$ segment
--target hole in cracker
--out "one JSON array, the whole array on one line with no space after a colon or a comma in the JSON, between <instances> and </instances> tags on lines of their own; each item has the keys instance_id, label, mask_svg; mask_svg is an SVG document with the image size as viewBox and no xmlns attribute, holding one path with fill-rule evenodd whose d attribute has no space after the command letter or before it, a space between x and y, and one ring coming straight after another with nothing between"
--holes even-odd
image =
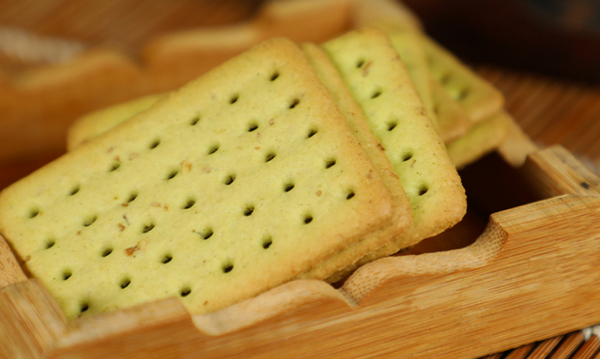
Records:
<instances>
[{"instance_id":1,"label":"hole in cracker","mask_svg":"<svg viewBox=\"0 0 600 359\"><path fill-rule=\"evenodd\" d=\"M346 194L346 199L349 200L355 197L355 192L352 190L348 190Z\"/></svg>"},{"instance_id":2,"label":"hole in cracker","mask_svg":"<svg viewBox=\"0 0 600 359\"><path fill-rule=\"evenodd\" d=\"M413 157L413 153L410 151L405 153L402 156L402 161L405 162L409 160Z\"/></svg>"},{"instance_id":3,"label":"hole in cracker","mask_svg":"<svg viewBox=\"0 0 600 359\"><path fill-rule=\"evenodd\" d=\"M378 97L382 94L382 91L380 90L376 90L376 92L375 90L371 96L371 99L374 99Z\"/></svg>"},{"instance_id":4,"label":"hole in cracker","mask_svg":"<svg viewBox=\"0 0 600 359\"><path fill-rule=\"evenodd\" d=\"M289 107L290 109L294 109L300 102L300 100L296 98L297 99L295 99L290 103Z\"/></svg>"},{"instance_id":5,"label":"hole in cracker","mask_svg":"<svg viewBox=\"0 0 600 359\"><path fill-rule=\"evenodd\" d=\"M169 172L165 178L166 180L170 180L174 178L179 172L179 170L175 169Z\"/></svg>"},{"instance_id":6,"label":"hole in cracker","mask_svg":"<svg viewBox=\"0 0 600 359\"><path fill-rule=\"evenodd\" d=\"M210 238L214 233L213 229L209 227L200 232L196 232L201 236L202 239L206 240Z\"/></svg>"},{"instance_id":7,"label":"hole in cracker","mask_svg":"<svg viewBox=\"0 0 600 359\"><path fill-rule=\"evenodd\" d=\"M66 270L64 270L62 274L62 279L65 281L72 277L72 271L68 269Z\"/></svg>"},{"instance_id":8,"label":"hole in cracker","mask_svg":"<svg viewBox=\"0 0 600 359\"><path fill-rule=\"evenodd\" d=\"M86 312L89 308L89 303L85 302L84 302L80 304L80 313L82 313Z\"/></svg>"},{"instance_id":9,"label":"hole in cracker","mask_svg":"<svg viewBox=\"0 0 600 359\"><path fill-rule=\"evenodd\" d=\"M262 247L265 249L267 249L272 245L273 241L271 236L266 236L262 241Z\"/></svg>"},{"instance_id":10,"label":"hole in cracker","mask_svg":"<svg viewBox=\"0 0 600 359\"><path fill-rule=\"evenodd\" d=\"M277 72L275 72L271 75L270 80L270 81L274 81L279 77L279 73Z\"/></svg>"},{"instance_id":11,"label":"hole in cracker","mask_svg":"<svg viewBox=\"0 0 600 359\"><path fill-rule=\"evenodd\" d=\"M131 279L129 278L123 278L120 282L119 284L122 290L126 288L130 285L131 281Z\"/></svg>"},{"instance_id":12,"label":"hole in cracker","mask_svg":"<svg viewBox=\"0 0 600 359\"><path fill-rule=\"evenodd\" d=\"M80 187L79 185L75 185L69 192L69 195L72 196L76 194L80 191Z\"/></svg>"},{"instance_id":13,"label":"hole in cracker","mask_svg":"<svg viewBox=\"0 0 600 359\"><path fill-rule=\"evenodd\" d=\"M336 164L336 160L334 159L329 159L327 160L326 160L325 164L325 168L328 169L332 167Z\"/></svg>"},{"instance_id":14,"label":"hole in cracker","mask_svg":"<svg viewBox=\"0 0 600 359\"><path fill-rule=\"evenodd\" d=\"M193 126L194 126L199 123L200 119L200 118L199 114L198 116L193 117L190 122L190 125Z\"/></svg>"},{"instance_id":15,"label":"hole in cracker","mask_svg":"<svg viewBox=\"0 0 600 359\"><path fill-rule=\"evenodd\" d=\"M56 243L57 242L53 239L48 239L44 244L44 248L47 249L49 249L53 247Z\"/></svg>"},{"instance_id":16,"label":"hole in cracker","mask_svg":"<svg viewBox=\"0 0 600 359\"><path fill-rule=\"evenodd\" d=\"M184 209L188 209L192 207L193 207L196 202L194 198L188 198L186 202L185 202L181 208Z\"/></svg>"},{"instance_id":17,"label":"hole in cracker","mask_svg":"<svg viewBox=\"0 0 600 359\"><path fill-rule=\"evenodd\" d=\"M313 220L313 219L312 215L308 214L305 214L303 218L303 222L304 224L308 224L312 222Z\"/></svg>"},{"instance_id":18,"label":"hole in cracker","mask_svg":"<svg viewBox=\"0 0 600 359\"><path fill-rule=\"evenodd\" d=\"M92 224L97 220L97 216L91 216L85 219L83 224L85 227L89 227Z\"/></svg>"},{"instance_id":19,"label":"hole in cracker","mask_svg":"<svg viewBox=\"0 0 600 359\"><path fill-rule=\"evenodd\" d=\"M244 216L248 216L252 215L255 209L256 208L252 205L247 205L249 206L246 206L243 213L244 213Z\"/></svg>"},{"instance_id":20,"label":"hole in cracker","mask_svg":"<svg viewBox=\"0 0 600 359\"><path fill-rule=\"evenodd\" d=\"M113 251L113 248L111 247L104 249L101 254L102 257L106 257L110 255Z\"/></svg>"},{"instance_id":21,"label":"hole in cracker","mask_svg":"<svg viewBox=\"0 0 600 359\"><path fill-rule=\"evenodd\" d=\"M210 156L211 155L218 151L219 147L219 144L215 144L210 147L209 148L207 152Z\"/></svg>"},{"instance_id":22,"label":"hole in cracker","mask_svg":"<svg viewBox=\"0 0 600 359\"><path fill-rule=\"evenodd\" d=\"M433 111L437 116L439 113L439 108L437 105L433 107Z\"/></svg>"},{"instance_id":23,"label":"hole in cracker","mask_svg":"<svg viewBox=\"0 0 600 359\"><path fill-rule=\"evenodd\" d=\"M119 162L114 162L111 166L110 165L109 172L113 172L119 169L121 165L121 163Z\"/></svg>"},{"instance_id":24,"label":"hole in cracker","mask_svg":"<svg viewBox=\"0 0 600 359\"><path fill-rule=\"evenodd\" d=\"M149 149L154 149L158 147L161 142L161 140L160 139L156 139L152 141L149 146Z\"/></svg>"},{"instance_id":25,"label":"hole in cracker","mask_svg":"<svg viewBox=\"0 0 600 359\"><path fill-rule=\"evenodd\" d=\"M162 257L161 262L161 263L166 264L170 262L173 258L171 254L166 254Z\"/></svg>"},{"instance_id":26,"label":"hole in cracker","mask_svg":"<svg viewBox=\"0 0 600 359\"><path fill-rule=\"evenodd\" d=\"M284 190L285 192L289 192L296 186L293 183L289 182L284 184Z\"/></svg>"},{"instance_id":27,"label":"hole in cracker","mask_svg":"<svg viewBox=\"0 0 600 359\"><path fill-rule=\"evenodd\" d=\"M234 174L229 174L223 179L223 183L226 185L230 185L235 181L236 177L236 175Z\"/></svg>"},{"instance_id":28,"label":"hole in cracker","mask_svg":"<svg viewBox=\"0 0 600 359\"><path fill-rule=\"evenodd\" d=\"M229 273L233 270L234 266L232 261L228 260L229 261L224 262L221 268L224 274L225 273Z\"/></svg>"},{"instance_id":29,"label":"hole in cracker","mask_svg":"<svg viewBox=\"0 0 600 359\"><path fill-rule=\"evenodd\" d=\"M418 195L421 196L425 195L428 191L428 187L425 185L421 185L419 188Z\"/></svg>"},{"instance_id":30,"label":"hole in cracker","mask_svg":"<svg viewBox=\"0 0 600 359\"><path fill-rule=\"evenodd\" d=\"M231 103L229 104L233 104L237 102L239 98L239 96L240 95L236 94L231 97L229 102Z\"/></svg>"},{"instance_id":31,"label":"hole in cracker","mask_svg":"<svg viewBox=\"0 0 600 359\"><path fill-rule=\"evenodd\" d=\"M315 128L311 128L308 133L307 136L307 138L311 138L312 137L316 134L317 134L318 130Z\"/></svg>"},{"instance_id":32,"label":"hole in cracker","mask_svg":"<svg viewBox=\"0 0 600 359\"><path fill-rule=\"evenodd\" d=\"M134 201L137 197L138 196L138 192L134 192L136 191L132 192L131 192L126 202L126 203L130 203Z\"/></svg>"},{"instance_id":33,"label":"hole in cracker","mask_svg":"<svg viewBox=\"0 0 600 359\"><path fill-rule=\"evenodd\" d=\"M258 130L258 124L256 122L253 122L249 123L247 131L250 132L252 132L256 130L257 128Z\"/></svg>"},{"instance_id":34,"label":"hole in cracker","mask_svg":"<svg viewBox=\"0 0 600 359\"><path fill-rule=\"evenodd\" d=\"M470 92L469 89L463 89L458 93L457 98L457 100L461 101L462 100L463 100L468 96Z\"/></svg>"},{"instance_id":35,"label":"hole in cracker","mask_svg":"<svg viewBox=\"0 0 600 359\"><path fill-rule=\"evenodd\" d=\"M181 288L179 293L181 297L184 297L188 296L191 292L191 288L189 286L185 286Z\"/></svg>"},{"instance_id":36,"label":"hole in cracker","mask_svg":"<svg viewBox=\"0 0 600 359\"><path fill-rule=\"evenodd\" d=\"M142 227L142 233L147 233L151 231L155 226L154 223L150 223L145 225Z\"/></svg>"},{"instance_id":37,"label":"hole in cracker","mask_svg":"<svg viewBox=\"0 0 600 359\"><path fill-rule=\"evenodd\" d=\"M387 123L387 130L390 131L394 130L397 126L398 125L397 121L391 121Z\"/></svg>"},{"instance_id":38,"label":"hole in cracker","mask_svg":"<svg viewBox=\"0 0 600 359\"><path fill-rule=\"evenodd\" d=\"M39 209L35 208L34 208L29 211L28 216L30 218L34 218L39 215L40 211Z\"/></svg>"},{"instance_id":39,"label":"hole in cracker","mask_svg":"<svg viewBox=\"0 0 600 359\"><path fill-rule=\"evenodd\" d=\"M365 64L365 60L363 59L359 59L356 64L356 68L360 68Z\"/></svg>"},{"instance_id":40,"label":"hole in cracker","mask_svg":"<svg viewBox=\"0 0 600 359\"><path fill-rule=\"evenodd\" d=\"M270 152L265 155L265 162L269 162L275 158L276 156L277 155L273 152Z\"/></svg>"},{"instance_id":41,"label":"hole in cracker","mask_svg":"<svg viewBox=\"0 0 600 359\"><path fill-rule=\"evenodd\" d=\"M440 77L439 82L444 85L448 84L449 83L451 78L451 74L449 73L445 73Z\"/></svg>"}]
</instances>

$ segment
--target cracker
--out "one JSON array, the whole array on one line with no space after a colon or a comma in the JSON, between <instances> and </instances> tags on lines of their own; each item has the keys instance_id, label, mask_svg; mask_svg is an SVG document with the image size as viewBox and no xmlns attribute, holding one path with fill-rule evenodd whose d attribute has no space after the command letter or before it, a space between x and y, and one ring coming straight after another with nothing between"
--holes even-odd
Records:
<instances>
[{"instance_id":1,"label":"cracker","mask_svg":"<svg viewBox=\"0 0 600 359\"><path fill-rule=\"evenodd\" d=\"M67 134L67 150L71 150L95 138L124 121L136 115L137 113L147 109L163 96L162 94L156 94L143 97L122 103L103 109L93 112L78 119L69 127Z\"/></svg>"},{"instance_id":2,"label":"cracker","mask_svg":"<svg viewBox=\"0 0 600 359\"><path fill-rule=\"evenodd\" d=\"M498 90L475 73L451 53L438 44L433 39L421 34L420 39L428 58L428 62L430 70L435 80L442 84L450 96L457 101L467 112L470 118L474 122L478 122L496 113L501 110L504 104L504 97Z\"/></svg>"},{"instance_id":3,"label":"cracker","mask_svg":"<svg viewBox=\"0 0 600 359\"><path fill-rule=\"evenodd\" d=\"M454 141L447 146L448 152L452 161L459 170L470 164L476 161L487 154L497 149L505 141L509 129L507 119L508 115L505 111L501 111L491 117L476 124L462 137Z\"/></svg>"},{"instance_id":4,"label":"cracker","mask_svg":"<svg viewBox=\"0 0 600 359\"><path fill-rule=\"evenodd\" d=\"M405 68L384 32L374 29L367 28L354 31L325 43L324 48L341 75L355 100L362 109L371 130L385 148L385 152L401 182L410 201L413 212L413 222L411 228L391 244L362 259L361 263L394 253L400 249L413 245L423 239L437 234L459 222L466 211L466 196L457 172L450 160L444 145L427 115Z\"/></svg>"},{"instance_id":5,"label":"cracker","mask_svg":"<svg viewBox=\"0 0 600 359\"><path fill-rule=\"evenodd\" d=\"M316 71L321 81L331 92L338 107L344 115L353 134L365 149L394 198L394 217L387 225L372 233L357 243L336 254L310 271L300 276L302 278L324 279L330 276L337 270L352 264L373 251L391 243L393 239L405 232L410 226L412 219L412 215L409 202L400 181L385 154L382 146L371 132L365 120L361 110L355 102L340 76L323 49L313 43L306 43L301 45L302 50L306 53L310 63Z\"/></svg>"},{"instance_id":6,"label":"cracker","mask_svg":"<svg viewBox=\"0 0 600 359\"><path fill-rule=\"evenodd\" d=\"M441 84L431 78L430 85L434 106L435 120L441 137L446 144L450 143L466 133L473 124L470 119L468 114L464 108L448 94Z\"/></svg>"},{"instance_id":7,"label":"cracker","mask_svg":"<svg viewBox=\"0 0 600 359\"><path fill-rule=\"evenodd\" d=\"M193 315L217 310L290 280L385 224L392 216L392 197L367 155L348 128L345 119L297 46L286 39L272 39L217 67L106 134L70 152L0 193L0 230L32 275L42 281L69 318L125 307L176 295Z\"/></svg>"},{"instance_id":8,"label":"cracker","mask_svg":"<svg viewBox=\"0 0 600 359\"><path fill-rule=\"evenodd\" d=\"M437 125L436 117L430 82L431 81L425 53L420 45L417 34L409 31L393 31L388 33L393 47L398 53L402 61L405 65L424 106L433 122Z\"/></svg>"}]
</instances>

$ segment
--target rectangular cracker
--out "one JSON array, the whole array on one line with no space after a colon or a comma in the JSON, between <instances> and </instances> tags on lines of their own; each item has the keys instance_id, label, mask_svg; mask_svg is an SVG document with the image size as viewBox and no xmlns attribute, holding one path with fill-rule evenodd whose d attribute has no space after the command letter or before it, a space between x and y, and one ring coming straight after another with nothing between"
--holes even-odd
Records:
<instances>
[{"instance_id":1,"label":"rectangular cracker","mask_svg":"<svg viewBox=\"0 0 600 359\"><path fill-rule=\"evenodd\" d=\"M413 212L413 222L410 229L391 244L362 259L362 263L387 255L395 253L399 250L413 245L423 239L437 234L459 222L466 211L466 195L457 172L449 158L447 151L434 126L426 114L420 99L413 86L410 77L385 33L371 28L363 28L326 42L323 46L344 80L352 95L361 108L372 132L382 144L388 158L400 180L409 199Z\"/></svg>"},{"instance_id":2,"label":"rectangular cracker","mask_svg":"<svg viewBox=\"0 0 600 359\"><path fill-rule=\"evenodd\" d=\"M192 314L208 313L245 299L294 278L386 224L393 214L391 195L368 156L349 130L345 119L301 51L291 40L271 39L234 58L164 98L150 108L94 140L83 145L4 190L0 195L0 230L32 275L44 283L68 318L111 310L177 295Z\"/></svg>"},{"instance_id":3,"label":"rectangular cracker","mask_svg":"<svg viewBox=\"0 0 600 359\"><path fill-rule=\"evenodd\" d=\"M371 132L365 120L361 110L355 102L340 76L323 49L316 44L304 43L301 48L307 56L322 83L326 86L333 96L334 100L347 120L348 125L354 135L365 149L380 175L394 198L394 217L387 225L368 235L364 239L336 254L308 272L299 277L303 278L325 279L340 269L353 264L366 255L390 243L410 227L412 219L412 212L406 195L399 179L384 152L383 148L377 139Z\"/></svg>"},{"instance_id":4,"label":"rectangular cracker","mask_svg":"<svg viewBox=\"0 0 600 359\"><path fill-rule=\"evenodd\" d=\"M67 150L69 151L97 137L112 128L132 117L138 113L147 109L157 102L165 94L155 94L146 96L95 111L79 118L69 128L67 134Z\"/></svg>"},{"instance_id":5,"label":"rectangular cracker","mask_svg":"<svg viewBox=\"0 0 600 359\"><path fill-rule=\"evenodd\" d=\"M398 53L410 76L425 108L428 114L437 127L436 116L434 109L434 105L430 83L430 77L429 70L427 66L426 56L418 39L418 35L410 31L390 31L388 35L394 48Z\"/></svg>"},{"instance_id":6,"label":"rectangular cracker","mask_svg":"<svg viewBox=\"0 0 600 359\"><path fill-rule=\"evenodd\" d=\"M421 34L420 39L427 56L429 68L434 79L440 83L451 97L460 103L460 104L467 112L472 122L477 122L487 118L501 110L504 105L504 98L501 92L479 76L469 68L456 57L433 40L425 35Z\"/></svg>"}]
</instances>

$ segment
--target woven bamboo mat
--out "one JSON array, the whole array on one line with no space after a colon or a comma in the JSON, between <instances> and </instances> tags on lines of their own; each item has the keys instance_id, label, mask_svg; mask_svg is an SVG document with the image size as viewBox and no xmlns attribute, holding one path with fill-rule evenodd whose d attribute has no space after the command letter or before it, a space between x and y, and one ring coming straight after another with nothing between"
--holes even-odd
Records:
<instances>
[{"instance_id":1,"label":"woven bamboo mat","mask_svg":"<svg viewBox=\"0 0 600 359\"><path fill-rule=\"evenodd\" d=\"M600 340L597 334L597 328L586 328L586 329L554 337L547 340L529 344L501 353L494 354L486 356L480 359L579 359L585 359L600 358Z\"/></svg>"}]
</instances>

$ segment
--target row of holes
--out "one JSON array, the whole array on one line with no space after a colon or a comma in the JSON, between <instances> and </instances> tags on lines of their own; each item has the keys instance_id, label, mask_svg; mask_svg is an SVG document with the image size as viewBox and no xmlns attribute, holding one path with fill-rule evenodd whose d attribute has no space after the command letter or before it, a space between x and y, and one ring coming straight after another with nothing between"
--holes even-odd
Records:
<instances>
[{"instance_id":1,"label":"row of holes","mask_svg":"<svg viewBox=\"0 0 600 359\"><path fill-rule=\"evenodd\" d=\"M418 194L419 196L423 196L427 193L429 189L427 185L423 184L419 187ZM387 123L387 131L393 131L397 127L398 121L394 120ZM413 153L409 151L402 155L401 160L404 162L406 162L413 158ZM356 63L356 68L361 69L367 62L363 59L359 59ZM378 97L382 94L382 89L376 89L371 96L372 100ZM468 94L468 90L466 88L458 94L458 99L463 99ZM441 79L441 83L446 84L449 80L449 74Z\"/></svg>"},{"instance_id":2,"label":"row of holes","mask_svg":"<svg viewBox=\"0 0 600 359\"><path fill-rule=\"evenodd\" d=\"M80 185L75 185L68 193L69 196L73 196L80 192ZM222 182L229 186L235 179L235 175L228 175ZM165 179L168 180L173 179L179 172L179 170L172 170L167 175ZM265 155L265 162L269 162L276 157L276 153L270 152ZM29 218L35 218L40 212L40 210L34 207L29 213ZM208 149L207 154L211 155L217 152L219 148L218 144L212 146ZM115 162L110 168L111 173L121 167L121 162ZM316 128L311 128L307 134L307 138L313 137L318 131ZM335 163L334 159L326 160L325 168L331 168ZM158 139L151 144L150 149L156 148L160 144L160 140ZM132 194L130 198L124 203L130 203L136 198L137 194ZM85 225L89 226L93 221Z\"/></svg>"},{"instance_id":3,"label":"row of holes","mask_svg":"<svg viewBox=\"0 0 600 359\"><path fill-rule=\"evenodd\" d=\"M184 286L180 289L178 294L182 297L187 297L192 291L190 287L188 286ZM82 314L89 310L91 304L87 301L85 301L80 304L79 309L80 314ZM127 288L130 285L131 281L129 278L125 278L120 282L119 286L123 289ZM230 271L234 267L231 267Z\"/></svg>"},{"instance_id":4,"label":"row of holes","mask_svg":"<svg viewBox=\"0 0 600 359\"><path fill-rule=\"evenodd\" d=\"M464 100L470 93L470 88L464 87L457 92L451 92L451 94L455 100L460 101ZM447 71L439 76L437 79L445 88L449 84L453 76L451 72ZM431 68L434 61L433 58L429 55L428 60L429 65Z\"/></svg>"},{"instance_id":5,"label":"row of holes","mask_svg":"<svg viewBox=\"0 0 600 359\"><path fill-rule=\"evenodd\" d=\"M228 174L223 180L224 185L230 185L234 182L236 178L236 174ZM85 219L83 225L87 227L94 223L98 217L93 216ZM181 207L184 209L189 209L195 204L195 200L189 198L186 203ZM336 164L336 159L330 159L325 161L325 169L328 169L332 167ZM138 194L137 192L132 192L128 198L124 203L128 204L132 202L137 198ZM165 180L170 180L174 178L179 172L179 170L173 170L166 176ZM34 218L41 212L36 207L29 212L29 218ZM293 183L286 183L284 186L284 191L287 192L294 188ZM268 162L275 158L276 154L274 153L270 153L266 156L265 161ZM77 189L74 194L79 191L79 185L75 188Z\"/></svg>"}]
</instances>

